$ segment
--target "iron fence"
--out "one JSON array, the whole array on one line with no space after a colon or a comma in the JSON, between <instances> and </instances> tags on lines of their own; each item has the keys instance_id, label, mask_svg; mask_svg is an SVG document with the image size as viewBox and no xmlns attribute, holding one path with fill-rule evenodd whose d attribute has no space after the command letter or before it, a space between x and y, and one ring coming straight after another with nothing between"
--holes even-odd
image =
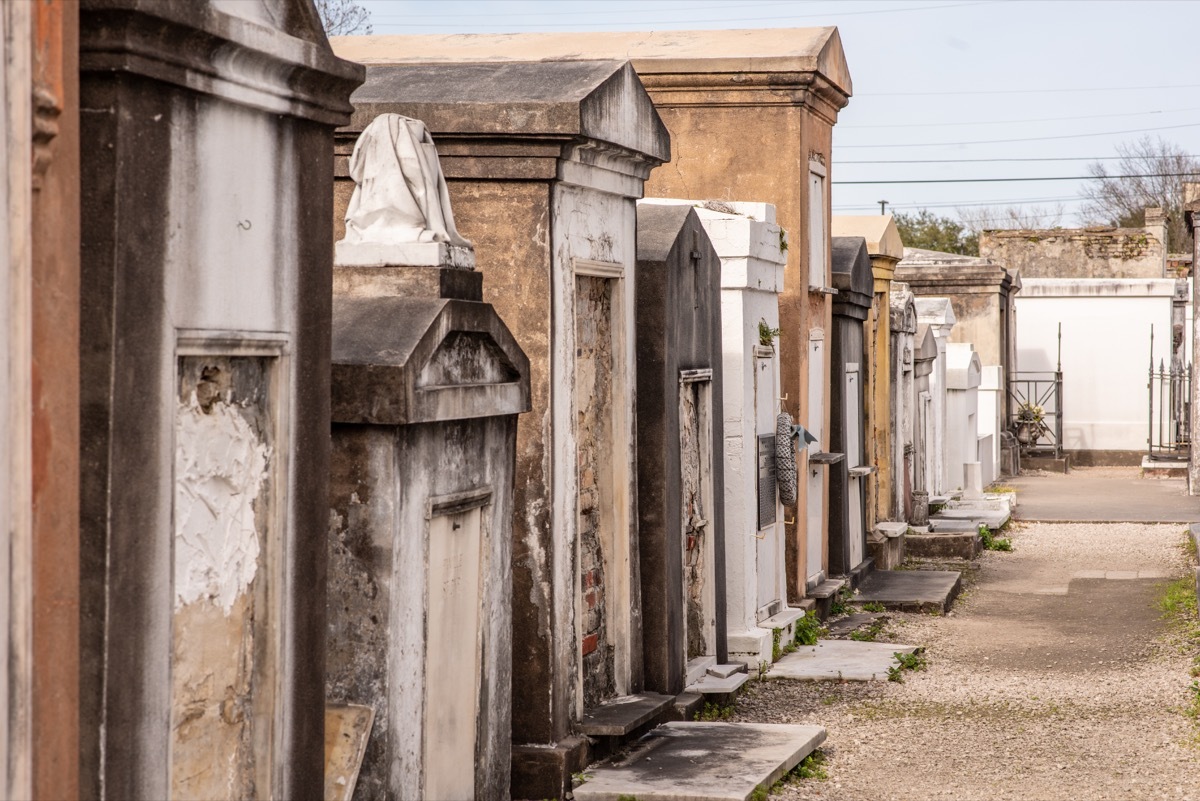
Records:
<instances>
[{"instance_id":1,"label":"iron fence","mask_svg":"<svg viewBox=\"0 0 1200 801\"><path fill-rule=\"evenodd\" d=\"M1022 455L1052 455L1057 459L1062 457L1063 441L1063 374L1061 370L1053 371L1013 373L1008 383L1009 405L1008 429L1017 437Z\"/></svg>"},{"instance_id":2,"label":"iron fence","mask_svg":"<svg viewBox=\"0 0 1200 801\"><path fill-rule=\"evenodd\" d=\"M1190 423L1190 367L1173 362L1169 367L1161 359L1157 368L1151 363L1148 386L1149 404L1148 454L1151 460L1185 460L1189 458L1191 440Z\"/></svg>"}]
</instances>

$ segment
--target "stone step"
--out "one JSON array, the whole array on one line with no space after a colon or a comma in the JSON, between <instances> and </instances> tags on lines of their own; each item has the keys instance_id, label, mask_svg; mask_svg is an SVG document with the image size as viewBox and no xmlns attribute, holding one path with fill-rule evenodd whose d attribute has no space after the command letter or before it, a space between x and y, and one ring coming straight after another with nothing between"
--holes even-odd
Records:
<instances>
[{"instance_id":1,"label":"stone step","mask_svg":"<svg viewBox=\"0 0 1200 801\"><path fill-rule=\"evenodd\" d=\"M937 525L940 521L957 520L969 521L977 525L981 523L986 524L991 530L998 530L1011 519L1009 513L1004 510L970 509L961 508L947 508L936 514L931 516L930 522L935 531Z\"/></svg>"},{"instance_id":2,"label":"stone step","mask_svg":"<svg viewBox=\"0 0 1200 801\"><path fill-rule=\"evenodd\" d=\"M972 526L960 531L954 530L923 534L909 534L904 541L907 557L917 559L948 559L955 558L969 561L976 558L981 553L983 545L976 528Z\"/></svg>"},{"instance_id":3,"label":"stone step","mask_svg":"<svg viewBox=\"0 0 1200 801\"><path fill-rule=\"evenodd\" d=\"M655 720L666 711L676 701L673 696L651 693L643 693L615 698L585 712L580 727L583 734L595 737L623 737L638 728Z\"/></svg>"},{"instance_id":4,"label":"stone step","mask_svg":"<svg viewBox=\"0 0 1200 801\"><path fill-rule=\"evenodd\" d=\"M855 605L878 602L886 609L896 611L946 613L961 589L961 573L957 571L925 570L872 571L859 587L859 593L848 602Z\"/></svg>"},{"instance_id":5,"label":"stone step","mask_svg":"<svg viewBox=\"0 0 1200 801\"><path fill-rule=\"evenodd\" d=\"M612 801L624 796L644 801L744 801L760 788L766 790L824 742L826 735L824 727L788 724L682 722L665 724L647 734L627 757L615 763L589 766L586 772L589 778L573 790L576 801Z\"/></svg>"},{"instance_id":6,"label":"stone step","mask_svg":"<svg viewBox=\"0 0 1200 801\"><path fill-rule=\"evenodd\" d=\"M744 672L730 674L724 677L709 675L704 676L696 682L686 687L684 691L700 693L707 696L720 695L730 695L737 692L749 678L749 674Z\"/></svg>"},{"instance_id":7,"label":"stone step","mask_svg":"<svg viewBox=\"0 0 1200 801\"><path fill-rule=\"evenodd\" d=\"M812 681L887 681L889 669L899 665L895 653L915 653L919 647L891 643L863 642L848 640L823 640L812 646L801 646L775 663L765 677L766 680L786 679Z\"/></svg>"},{"instance_id":8,"label":"stone step","mask_svg":"<svg viewBox=\"0 0 1200 801\"><path fill-rule=\"evenodd\" d=\"M708 673L709 669L716 665L716 656L703 656L690 660L688 663L685 678L685 686L694 683Z\"/></svg>"},{"instance_id":9,"label":"stone step","mask_svg":"<svg viewBox=\"0 0 1200 801\"><path fill-rule=\"evenodd\" d=\"M746 673L747 669L745 663L727 663L723 664L716 664L709 667L706 675L716 678L727 678L738 673Z\"/></svg>"},{"instance_id":10,"label":"stone step","mask_svg":"<svg viewBox=\"0 0 1200 801\"><path fill-rule=\"evenodd\" d=\"M822 600L832 597L845 586L846 582L840 579L826 579L811 590L807 594L811 597Z\"/></svg>"}]
</instances>

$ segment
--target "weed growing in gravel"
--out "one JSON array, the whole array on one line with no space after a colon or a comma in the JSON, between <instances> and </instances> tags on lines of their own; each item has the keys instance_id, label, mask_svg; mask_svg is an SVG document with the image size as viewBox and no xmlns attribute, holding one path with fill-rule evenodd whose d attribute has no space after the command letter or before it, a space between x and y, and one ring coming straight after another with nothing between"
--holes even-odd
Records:
<instances>
[{"instance_id":1,"label":"weed growing in gravel","mask_svg":"<svg viewBox=\"0 0 1200 801\"><path fill-rule=\"evenodd\" d=\"M837 593L831 601L830 616L837 616L845 614L849 611L848 601L852 597L853 593L848 586L843 586Z\"/></svg>"},{"instance_id":2,"label":"weed growing in gravel","mask_svg":"<svg viewBox=\"0 0 1200 801\"><path fill-rule=\"evenodd\" d=\"M1197 598L1194 578L1189 576L1168 583L1164 587L1158 601L1158 605L1164 617L1169 618L1178 625L1200 634L1200 625L1196 621L1197 609Z\"/></svg>"},{"instance_id":3,"label":"weed growing in gravel","mask_svg":"<svg viewBox=\"0 0 1200 801\"><path fill-rule=\"evenodd\" d=\"M1013 549L1010 538L998 538L994 536L989 528L986 524L980 524L978 530L984 549L992 551L998 551L1011 552Z\"/></svg>"},{"instance_id":4,"label":"weed growing in gravel","mask_svg":"<svg viewBox=\"0 0 1200 801\"><path fill-rule=\"evenodd\" d=\"M764 786L757 787L750 795L749 801L767 801L768 797L788 785L794 785L805 780L816 779L823 782L829 778L825 767L825 754L818 749L807 756L790 771L777 781L768 789Z\"/></svg>"},{"instance_id":5,"label":"weed growing in gravel","mask_svg":"<svg viewBox=\"0 0 1200 801\"><path fill-rule=\"evenodd\" d=\"M869 612L883 612L887 610L881 602L870 602L863 604L863 610Z\"/></svg>"},{"instance_id":6,"label":"weed growing in gravel","mask_svg":"<svg viewBox=\"0 0 1200 801\"><path fill-rule=\"evenodd\" d=\"M894 656L899 664L888 669L888 680L893 682L902 683L904 670L921 671L927 667L927 661L923 654L923 649L919 649L913 653L895 652Z\"/></svg>"},{"instance_id":7,"label":"weed growing in gravel","mask_svg":"<svg viewBox=\"0 0 1200 801\"><path fill-rule=\"evenodd\" d=\"M828 633L815 614L806 613L795 625L794 645L805 645L809 646L816 645L820 637Z\"/></svg>"},{"instance_id":8,"label":"weed growing in gravel","mask_svg":"<svg viewBox=\"0 0 1200 801\"><path fill-rule=\"evenodd\" d=\"M886 623L884 619L877 619L871 623L867 629L863 630L857 630L850 633L849 638L856 641L874 642L876 638L882 631Z\"/></svg>"},{"instance_id":9,"label":"weed growing in gravel","mask_svg":"<svg viewBox=\"0 0 1200 801\"><path fill-rule=\"evenodd\" d=\"M735 713L735 704L722 705L706 702L703 709L696 713L694 720L699 721L706 722L727 721L732 718Z\"/></svg>"},{"instance_id":10,"label":"weed growing in gravel","mask_svg":"<svg viewBox=\"0 0 1200 801\"><path fill-rule=\"evenodd\" d=\"M1191 575L1163 584L1158 600L1158 607L1173 630L1179 646L1192 655L1192 665L1189 676L1193 679L1189 687L1188 701L1183 709L1184 715L1191 720L1196 730L1191 739L1192 744L1200 746L1200 681L1194 680L1200 677L1200 620L1197 613L1197 599L1195 583Z\"/></svg>"}]
</instances>

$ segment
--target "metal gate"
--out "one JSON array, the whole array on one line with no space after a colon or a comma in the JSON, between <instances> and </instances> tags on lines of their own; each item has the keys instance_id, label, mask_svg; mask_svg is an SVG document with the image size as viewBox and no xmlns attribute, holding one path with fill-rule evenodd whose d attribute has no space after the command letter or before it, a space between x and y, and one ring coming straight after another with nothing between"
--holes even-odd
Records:
<instances>
[{"instance_id":1,"label":"metal gate","mask_svg":"<svg viewBox=\"0 0 1200 801\"><path fill-rule=\"evenodd\" d=\"M1161 358L1156 369L1152 357L1150 366L1148 387L1149 407L1148 456L1153 460L1179 461L1188 459L1190 451L1190 366L1175 360L1168 366Z\"/></svg>"}]
</instances>

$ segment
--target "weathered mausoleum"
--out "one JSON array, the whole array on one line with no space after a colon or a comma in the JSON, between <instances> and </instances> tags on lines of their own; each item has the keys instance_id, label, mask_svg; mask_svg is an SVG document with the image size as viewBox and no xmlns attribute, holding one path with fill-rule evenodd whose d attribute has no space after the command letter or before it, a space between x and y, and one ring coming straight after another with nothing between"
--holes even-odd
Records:
<instances>
[{"instance_id":1,"label":"weathered mausoleum","mask_svg":"<svg viewBox=\"0 0 1200 801\"><path fill-rule=\"evenodd\" d=\"M387 113L366 126L348 165L357 186L346 214L347 235L337 243L333 288L331 519L329 532L327 690L331 702L369 707L375 713L354 798L493 799L507 797L510 783L512 622L511 544L517 415L529 409L528 361L490 304L481 303L481 276L472 270L473 249L456 231L434 145L421 122Z\"/></svg>"},{"instance_id":2,"label":"weathered mausoleum","mask_svg":"<svg viewBox=\"0 0 1200 801\"><path fill-rule=\"evenodd\" d=\"M639 566L643 610L642 633L645 689L674 696L727 657L725 609L724 422L722 385L721 262L696 212L688 205L666 205L638 203L637 364L637 401Z\"/></svg>"},{"instance_id":3,"label":"weathered mausoleum","mask_svg":"<svg viewBox=\"0 0 1200 801\"><path fill-rule=\"evenodd\" d=\"M513 663L520 666L512 703L512 793L518 797L563 797L588 758L588 714L614 699L639 692L643 686L641 582L638 573L635 425L636 202L650 169L669 157L669 136L632 68L626 62L415 64L412 50L397 44L388 62L369 65L366 84L352 97L356 113L339 135L334 165L339 179L334 226L340 226L353 187L346 159L359 132L382 112L422 119L437 144L459 231L473 243L486 294L529 359L531 412L518 423L512 545Z\"/></svg>"},{"instance_id":4,"label":"weathered mausoleum","mask_svg":"<svg viewBox=\"0 0 1200 801\"><path fill-rule=\"evenodd\" d=\"M334 58L311 3L251 2L147 3L133 0L81 3L82 236L81 387L81 779L79 797L118 799L301 798L322 787L324 695L325 533L328 523L332 164L333 129L349 121L349 94L362 80L363 68Z\"/></svg>"}]
</instances>

